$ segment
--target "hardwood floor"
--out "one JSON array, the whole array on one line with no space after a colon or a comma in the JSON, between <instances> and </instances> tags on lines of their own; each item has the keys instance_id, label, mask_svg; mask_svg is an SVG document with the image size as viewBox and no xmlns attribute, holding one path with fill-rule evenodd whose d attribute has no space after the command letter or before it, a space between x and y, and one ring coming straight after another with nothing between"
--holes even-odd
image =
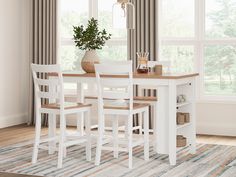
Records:
<instances>
[{"instance_id":1,"label":"hardwood floor","mask_svg":"<svg viewBox=\"0 0 236 177\"><path fill-rule=\"evenodd\" d=\"M28 140L32 140L34 137L34 127L32 126L23 125L20 125L11 127L8 128L0 129L0 146L5 146L18 143L24 141ZM236 146L236 137L217 136L205 135L198 135L197 138L197 142L199 143L214 144L227 145L231 145ZM42 135L48 134L47 133L47 128L43 128L42 131ZM76 129L72 127L68 128L71 130L75 130Z\"/></svg>"},{"instance_id":2,"label":"hardwood floor","mask_svg":"<svg viewBox=\"0 0 236 177\"><path fill-rule=\"evenodd\" d=\"M18 143L24 141L29 140L34 138L34 127L32 126L22 125L18 125L20 126L15 126L7 128L0 129L0 146L5 146ZM42 131L42 135L45 134L47 134L47 128L43 128Z\"/></svg>"},{"instance_id":3,"label":"hardwood floor","mask_svg":"<svg viewBox=\"0 0 236 177\"><path fill-rule=\"evenodd\" d=\"M211 144L227 145L233 146L236 146L236 137L222 136L205 135L197 135L197 141L198 143Z\"/></svg>"}]
</instances>

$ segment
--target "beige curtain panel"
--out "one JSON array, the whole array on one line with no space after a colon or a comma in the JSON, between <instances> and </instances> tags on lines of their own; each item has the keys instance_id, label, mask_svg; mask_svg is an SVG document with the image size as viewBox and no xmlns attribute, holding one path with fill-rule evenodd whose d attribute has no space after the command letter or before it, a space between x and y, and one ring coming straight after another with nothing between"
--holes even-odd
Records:
<instances>
[{"instance_id":1,"label":"beige curtain panel","mask_svg":"<svg viewBox=\"0 0 236 177\"><path fill-rule=\"evenodd\" d=\"M132 0L131 2L135 4L135 15L136 13L135 22L135 29L133 30L129 30L128 35L128 59L132 60L134 69L138 68L137 67L137 57L136 53L139 52L149 52L149 60L155 61L158 60L158 54L159 50L158 45L158 0ZM157 94L156 93L150 90L145 90L143 94L146 96L154 96ZM136 87L134 92L138 94L138 87ZM136 118L134 122L136 126L138 124L137 119ZM150 127L152 127L152 123L153 121L151 119L150 123ZM150 110L150 114L151 116L151 112Z\"/></svg>"},{"instance_id":2,"label":"beige curtain panel","mask_svg":"<svg viewBox=\"0 0 236 177\"><path fill-rule=\"evenodd\" d=\"M135 29L133 30L129 30L128 35L128 59L134 60L133 61L135 69L137 66L137 57L136 53L139 52L149 52L149 59L154 61L158 60L158 10L157 12L158 6L158 1L156 0L133 0L131 1L135 4L136 16Z\"/></svg>"},{"instance_id":3,"label":"beige curtain panel","mask_svg":"<svg viewBox=\"0 0 236 177\"><path fill-rule=\"evenodd\" d=\"M31 5L32 20L31 30L32 34L31 37L32 41L31 50L33 51L31 55L31 59L30 63L43 64L47 65L50 64L56 64L57 60L57 6L58 0L32 0ZM30 76L30 91L31 89L30 98L29 115L31 124L34 124L35 120L34 105L34 93L32 76ZM44 118L43 124L46 125L47 123L47 118L45 115ZM41 77L45 77L47 76L43 76Z\"/></svg>"}]
</instances>

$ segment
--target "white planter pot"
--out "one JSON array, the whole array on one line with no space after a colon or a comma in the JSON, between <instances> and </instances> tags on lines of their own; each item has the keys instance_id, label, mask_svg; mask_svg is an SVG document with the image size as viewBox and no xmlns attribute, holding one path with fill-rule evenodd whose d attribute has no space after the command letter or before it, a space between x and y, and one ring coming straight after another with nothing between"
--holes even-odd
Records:
<instances>
[{"instance_id":1,"label":"white planter pot","mask_svg":"<svg viewBox=\"0 0 236 177\"><path fill-rule=\"evenodd\" d=\"M88 73L95 73L94 63L95 64L99 63L99 58L97 54L96 50L89 50L91 51L86 51L84 56L81 61L81 65L83 70Z\"/></svg>"}]
</instances>

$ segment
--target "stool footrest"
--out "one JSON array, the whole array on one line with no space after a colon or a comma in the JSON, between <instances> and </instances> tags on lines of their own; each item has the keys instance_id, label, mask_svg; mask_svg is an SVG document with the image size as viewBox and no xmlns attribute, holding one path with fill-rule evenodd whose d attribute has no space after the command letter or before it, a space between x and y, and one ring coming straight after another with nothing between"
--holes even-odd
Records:
<instances>
[{"instance_id":1,"label":"stool footrest","mask_svg":"<svg viewBox=\"0 0 236 177\"><path fill-rule=\"evenodd\" d=\"M49 142L54 141L58 142L59 138L59 136L54 136L56 137L45 138L41 139L40 142L41 143Z\"/></svg>"},{"instance_id":2,"label":"stool footrest","mask_svg":"<svg viewBox=\"0 0 236 177\"><path fill-rule=\"evenodd\" d=\"M78 140L73 140L65 142L64 145L66 147L78 144L80 144L84 143L88 140L84 138L83 140L82 138Z\"/></svg>"},{"instance_id":3,"label":"stool footrest","mask_svg":"<svg viewBox=\"0 0 236 177\"><path fill-rule=\"evenodd\" d=\"M48 145L39 145L38 148L41 149L45 150L49 150L49 147ZM58 151L58 148L56 147L52 147L54 146L50 147L51 148L56 151Z\"/></svg>"}]
</instances>

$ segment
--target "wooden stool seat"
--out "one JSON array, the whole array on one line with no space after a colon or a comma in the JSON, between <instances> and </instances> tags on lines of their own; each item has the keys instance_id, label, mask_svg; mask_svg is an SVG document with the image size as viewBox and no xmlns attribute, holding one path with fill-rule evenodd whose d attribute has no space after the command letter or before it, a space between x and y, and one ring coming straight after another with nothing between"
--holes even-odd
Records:
<instances>
[{"instance_id":1,"label":"wooden stool seat","mask_svg":"<svg viewBox=\"0 0 236 177\"><path fill-rule=\"evenodd\" d=\"M114 104L116 105L106 105L105 104L104 109L109 109L124 110L129 110L129 109L128 105L120 105ZM134 103L133 104L133 108L134 110L147 107L148 106L150 105L148 104Z\"/></svg>"},{"instance_id":2,"label":"wooden stool seat","mask_svg":"<svg viewBox=\"0 0 236 177\"><path fill-rule=\"evenodd\" d=\"M153 102L157 102L158 100L158 98L157 97L147 96L136 96L135 98L134 96L134 101L142 101Z\"/></svg>"},{"instance_id":3,"label":"wooden stool seat","mask_svg":"<svg viewBox=\"0 0 236 177\"><path fill-rule=\"evenodd\" d=\"M91 104L85 104L79 103L65 102L64 107L64 109L68 110L69 109L76 109L86 107L90 107L93 105ZM42 108L51 109L60 109L60 104L56 103L49 103L51 104L46 104L42 105Z\"/></svg>"},{"instance_id":4,"label":"wooden stool seat","mask_svg":"<svg viewBox=\"0 0 236 177\"><path fill-rule=\"evenodd\" d=\"M150 102L157 102L158 100L158 98L153 96L136 96L132 99L134 99L134 101ZM75 101L76 101L76 97L78 96L74 95L66 95L65 98L66 100ZM96 96L86 96L85 99L90 100L96 100L99 98ZM113 99L105 98L103 99L106 100L111 100Z\"/></svg>"}]
</instances>

